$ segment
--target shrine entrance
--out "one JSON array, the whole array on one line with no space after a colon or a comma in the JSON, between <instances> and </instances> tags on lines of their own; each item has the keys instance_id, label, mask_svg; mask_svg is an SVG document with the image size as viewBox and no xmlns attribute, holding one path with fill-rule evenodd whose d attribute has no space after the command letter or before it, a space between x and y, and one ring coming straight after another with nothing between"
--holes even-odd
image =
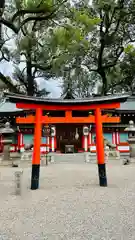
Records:
<instances>
[{"instance_id":1,"label":"shrine entrance","mask_svg":"<svg viewBox=\"0 0 135 240\"><path fill-rule=\"evenodd\" d=\"M65 145L73 145L74 147L74 152L80 152L78 151L82 149L82 143L83 129L83 125L81 124L66 124L62 123L64 124L57 124L56 127L56 133L57 149L60 150L61 153L65 153ZM76 133L78 134L78 138L76 138Z\"/></svg>"},{"instance_id":2,"label":"shrine entrance","mask_svg":"<svg viewBox=\"0 0 135 240\"><path fill-rule=\"evenodd\" d=\"M92 98L72 100L66 99L63 100L59 99L47 99L32 97L9 93L5 93L6 98L7 98L12 102L16 103L16 107L23 109L33 109L37 112L35 116L29 116L25 118L20 118L20 122L25 123L33 123L35 126L33 155L32 166L31 187L32 191L39 188L40 163L40 148L42 132L42 124L54 124L85 123L83 124L90 123L95 123L96 129L96 144L97 160L98 166L99 182L100 186L107 186L107 182L105 160L104 147L103 136L102 123L107 121L111 122L118 122L121 120L117 117L110 117L107 115L102 115L102 109L114 109L120 107L120 102L125 102L129 96L128 95L124 96L111 96ZM79 109L79 111L93 110L95 115L90 116L86 117L73 117L71 112ZM52 111L65 111L65 117L55 117L43 116L43 110Z\"/></svg>"}]
</instances>

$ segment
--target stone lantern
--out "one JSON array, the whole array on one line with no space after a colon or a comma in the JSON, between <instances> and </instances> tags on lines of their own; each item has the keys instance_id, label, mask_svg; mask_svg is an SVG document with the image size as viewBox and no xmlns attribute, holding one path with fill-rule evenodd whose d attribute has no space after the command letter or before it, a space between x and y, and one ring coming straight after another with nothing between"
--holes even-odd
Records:
<instances>
[{"instance_id":1,"label":"stone lantern","mask_svg":"<svg viewBox=\"0 0 135 240\"><path fill-rule=\"evenodd\" d=\"M14 130L10 127L10 123L8 122L6 122L5 125L5 127L0 129L0 133L3 137L3 138L2 142L4 146L4 150L3 153L4 155L3 160L8 161L10 160L10 146L12 143L12 137L14 133Z\"/></svg>"},{"instance_id":2,"label":"stone lantern","mask_svg":"<svg viewBox=\"0 0 135 240\"><path fill-rule=\"evenodd\" d=\"M133 121L131 121L133 120L129 121L129 125L128 126L125 130L125 132L129 133L128 134L128 141L130 148L130 158L133 159L134 158L135 160L135 125Z\"/></svg>"}]
</instances>

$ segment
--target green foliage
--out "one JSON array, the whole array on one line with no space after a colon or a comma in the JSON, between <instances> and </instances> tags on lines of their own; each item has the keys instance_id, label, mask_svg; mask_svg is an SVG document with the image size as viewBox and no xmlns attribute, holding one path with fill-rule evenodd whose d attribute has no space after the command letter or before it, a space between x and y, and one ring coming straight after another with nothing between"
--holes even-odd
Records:
<instances>
[{"instance_id":1,"label":"green foliage","mask_svg":"<svg viewBox=\"0 0 135 240\"><path fill-rule=\"evenodd\" d=\"M14 0L14 2L16 9L21 9L26 7L25 1L23 0Z\"/></svg>"},{"instance_id":2,"label":"green foliage","mask_svg":"<svg viewBox=\"0 0 135 240\"><path fill-rule=\"evenodd\" d=\"M124 50L126 54L128 54L135 55L135 48L133 44L128 44L127 47L126 46Z\"/></svg>"},{"instance_id":3,"label":"green foliage","mask_svg":"<svg viewBox=\"0 0 135 240\"><path fill-rule=\"evenodd\" d=\"M34 9L36 10L37 8L39 9L43 9L47 10L47 9L49 10L53 5L53 0L39 0L41 1L35 0L15 0L17 6L22 9L33 10L31 9L35 10Z\"/></svg>"},{"instance_id":4,"label":"green foliage","mask_svg":"<svg viewBox=\"0 0 135 240\"><path fill-rule=\"evenodd\" d=\"M135 15L134 8L134 1L127 2L125 1L115 1L97 0L93 0L91 5L88 4L88 2L80 2L75 4L75 8L71 8L70 25L70 33L66 34L68 29L58 31L57 37L55 40L56 46L57 51L62 49L62 54L65 48L66 55L62 56L63 60L63 68L61 60L60 65L61 73L64 77L64 72L63 74L65 64L71 68L80 68L80 72L82 65L86 67L90 74L93 70L100 76L100 80L96 80L102 82L102 94L106 94L110 91L112 91L115 89L119 90L118 86L122 86L122 89L125 83L125 79L130 76L133 80L133 75L131 69L128 67L129 71L124 71L122 64L126 59L125 55L130 55L130 58L135 56L134 44L131 43L135 40L134 27L134 19ZM74 78L78 81L80 74L77 70ZM87 86L92 83L92 78L89 78L89 82L87 82ZM83 79L84 74L81 78Z\"/></svg>"},{"instance_id":5,"label":"green foliage","mask_svg":"<svg viewBox=\"0 0 135 240\"><path fill-rule=\"evenodd\" d=\"M27 48L28 50L30 46L34 47L36 44L36 40L33 36L33 39L32 36L24 36L19 42L19 47L20 51L22 51L26 50L27 52Z\"/></svg>"},{"instance_id":6,"label":"green foliage","mask_svg":"<svg viewBox=\"0 0 135 240\"><path fill-rule=\"evenodd\" d=\"M72 51L75 47L75 51L77 49L76 46L77 45L81 44L82 47L88 48L89 44L88 39L86 39L87 36L90 30L91 32L95 26L96 25L100 22L100 19L96 18L93 18L86 13L81 11L78 11L74 9L72 9L72 18L74 19L69 20L69 23L63 24L63 26L58 27L54 29L53 34L53 44L54 42L57 47L60 47L66 50L68 50L67 49Z\"/></svg>"},{"instance_id":7,"label":"green foliage","mask_svg":"<svg viewBox=\"0 0 135 240\"><path fill-rule=\"evenodd\" d=\"M75 8L74 10L74 20L75 20L77 25L81 25L86 29L92 30L90 29L92 29L94 25L96 25L100 23L100 18L92 18L92 16L90 16L86 10L82 11L77 11Z\"/></svg>"},{"instance_id":8,"label":"green foliage","mask_svg":"<svg viewBox=\"0 0 135 240\"><path fill-rule=\"evenodd\" d=\"M6 5L5 11L3 15L3 18L6 26L14 31L17 35L15 42L15 49L11 49L10 55L8 49L3 47L2 60L10 60L8 54L10 56L15 65L14 77L18 83L16 87L22 90L26 93L39 94L45 93L45 89L41 89L39 93L38 84L37 86L36 78L40 77L45 78L49 78L49 75L52 76L52 73L47 72L46 69L51 69L51 64L52 57L50 45L47 43L50 37L48 33L48 21L53 18L59 19L57 14L62 7L62 0L57 1L53 0L12 0L12 5ZM25 69L21 69L19 63L23 62L24 68ZM54 9L56 14L53 16ZM52 22L49 22L49 25L52 25ZM47 31L44 30L47 29Z\"/></svg>"},{"instance_id":9,"label":"green foliage","mask_svg":"<svg viewBox=\"0 0 135 240\"><path fill-rule=\"evenodd\" d=\"M87 41L83 38L85 37L84 34L81 29L76 29L76 27L70 26L64 26L66 27L61 27L55 30L54 33L53 44L55 41L55 46L67 51L71 51L70 52L74 49L78 49L80 43L82 47L88 48L88 41Z\"/></svg>"},{"instance_id":10,"label":"green foliage","mask_svg":"<svg viewBox=\"0 0 135 240\"><path fill-rule=\"evenodd\" d=\"M24 84L27 89L28 84L27 63L30 62L31 78L33 85L37 90L36 81L37 76L47 78L52 77L62 77L63 83L67 86L71 86L78 96L88 96L98 82L100 82L102 87L102 94L107 94L108 92L121 91L121 89L128 89L133 90L135 81L134 77L135 53L134 43L135 35L135 14L134 10L135 4L134 0L126 1L114 0L93 0L91 5L88 0L76 1L72 3L68 0L67 2L52 0L11 0L12 4L6 5L6 9L3 10L2 16L8 23L6 26L12 29L17 35L16 44L16 48L10 52L3 42L5 34L1 42L1 51L2 59L11 61L11 56L13 61L18 59L21 61L23 55L23 62L25 65L24 75L17 74L19 83ZM55 14L52 14L55 8L56 10ZM49 13L50 17L46 18ZM69 73L74 72L74 74Z\"/></svg>"},{"instance_id":11,"label":"green foliage","mask_svg":"<svg viewBox=\"0 0 135 240\"><path fill-rule=\"evenodd\" d=\"M65 78L65 73L67 66L68 65L72 66L73 69L77 67L78 68L79 66L77 61L76 63L76 59L79 59L79 57L85 56L89 50L91 46L90 40L89 39L89 35L95 28L100 22L100 18L94 18L90 13L89 15L87 10L78 10L75 8L71 7L68 21L63 20L63 22L58 25L54 28L51 34L50 45L51 50L52 48L52 53L55 57L53 61L53 71L54 71L56 75L61 76Z\"/></svg>"},{"instance_id":12,"label":"green foliage","mask_svg":"<svg viewBox=\"0 0 135 240\"><path fill-rule=\"evenodd\" d=\"M108 0L110 1L106 0L94 0L93 2L95 6L97 6L101 9L108 10L113 7L116 7L118 2L117 0Z\"/></svg>"}]
</instances>

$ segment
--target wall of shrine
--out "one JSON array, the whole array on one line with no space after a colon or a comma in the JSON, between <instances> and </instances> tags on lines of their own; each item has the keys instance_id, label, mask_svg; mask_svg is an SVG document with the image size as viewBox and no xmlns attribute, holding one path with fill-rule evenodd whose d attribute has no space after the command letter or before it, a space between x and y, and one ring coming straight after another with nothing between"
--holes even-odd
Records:
<instances>
[{"instance_id":1,"label":"wall of shrine","mask_svg":"<svg viewBox=\"0 0 135 240\"><path fill-rule=\"evenodd\" d=\"M62 147L62 143L66 145L67 144L71 144L75 145L75 149L80 152L81 151L87 151L96 152L96 146L94 141L95 135L95 129L91 129L91 131L88 136L83 136L83 125L67 125L67 127L64 123L61 127L61 125L57 126L56 124L56 136L47 138L48 137L42 137L41 144L42 149L46 149L45 144L50 144L49 151L60 151L65 151L61 149ZM128 134L123 131L119 131L114 128L114 129L108 128L110 129L104 128L103 130L104 138L106 138L109 142L117 145L117 149L121 152L127 152L129 151L129 147L127 142L128 136ZM22 141L21 139L22 145L22 150L25 146L33 143L33 135L32 131L30 131L26 132L26 128L21 135L22 137ZM12 146L12 151L16 150L15 146L17 146L17 139L14 139ZM79 135L79 139L75 141L75 138L76 130Z\"/></svg>"},{"instance_id":2,"label":"wall of shrine","mask_svg":"<svg viewBox=\"0 0 135 240\"><path fill-rule=\"evenodd\" d=\"M23 136L23 140L24 144L29 144L33 143L33 139L34 135L32 134L26 134L26 132ZM43 143L47 143L47 138L46 137L42 137L41 142L41 143L45 144Z\"/></svg>"}]
</instances>

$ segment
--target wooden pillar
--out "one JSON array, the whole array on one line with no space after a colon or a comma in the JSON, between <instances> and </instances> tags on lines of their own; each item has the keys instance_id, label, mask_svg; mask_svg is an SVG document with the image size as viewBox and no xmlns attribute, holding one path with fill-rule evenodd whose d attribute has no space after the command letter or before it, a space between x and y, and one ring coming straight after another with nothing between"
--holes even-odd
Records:
<instances>
[{"instance_id":1,"label":"wooden pillar","mask_svg":"<svg viewBox=\"0 0 135 240\"><path fill-rule=\"evenodd\" d=\"M51 148L51 152L55 152L55 147L54 136L51 136L51 145L50 143Z\"/></svg>"},{"instance_id":2,"label":"wooden pillar","mask_svg":"<svg viewBox=\"0 0 135 240\"><path fill-rule=\"evenodd\" d=\"M112 134L112 143L115 144L116 144L116 135L114 131Z\"/></svg>"},{"instance_id":3,"label":"wooden pillar","mask_svg":"<svg viewBox=\"0 0 135 240\"><path fill-rule=\"evenodd\" d=\"M55 135L54 140L54 147L56 153L57 145L57 139Z\"/></svg>"},{"instance_id":4,"label":"wooden pillar","mask_svg":"<svg viewBox=\"0 0 135 240\"><path fill-rule=\"evenodd\" d=\"M120 134L117 130L116 135L116 144L119 145L120 141Z\"/></svg>"},{"instance_id":5,"label":"wooden pillar","mask_svg":"<svg viewBox=\"0 0 135 240\"><path fill-rule=\"evenodd\" d=\"M0 152L3 152L3 142L2 144L3 137L1 133L0 138Z\"/></svg>"},{"instance_id":6,"label":"wooden pillar","mask_svg":"<svg viewBox=\"0 0 135 240\"><path fill-rule=\"evenodd\" d=\"M39 181L40 165L40 150L41 138L42 134L41 136L42 125L41 121L42 115L42 110L41 108L37 108L36 110L35 125L34 140L33 157L32 164L32 168L31 185L31 189L34 190L39 188Z\"/></svg>"},{"instance_id":7,"label":"wooden pillar","mask_svg":"<svg viewBox=\"0 0 135 240\"><path fill-rule=\"evenodd\" d=\"M56 126L52 126L54 127L51 127L51 133L52 131L51 135L50 140L51 138L50 145L51 151L54 152L56 151Z\"/></svg>"},{"instance_id":8,"label":"wooden pillar","mask_svg":"<svg viewBox=\"0 0 135 240\"><path fill-rule=\"evenodd\" d=\"M91 149L92 139L92 135L90 131L89 133L88 138L88 146L89 152Z\"/></svg>"},{"instance_id":9,"label":"wooden pillar","mask_svg":"<svg viewBox=\"0 0 135 240\"><path fill-rule=\"evenodd\" d=\"M102 117L100 108L97 108L95 111L95 116L96 132L96 146L97 158L98 168L99 178L99 182L100 186L107 186L106 170L105 161L104 145L103 136L102 121Z\"/></svg>"},{"instance_id":10,"label":"wooden pillar","mask_svg":"<svg viewBox=\"0 0 135 240\"><path fill-rule=\"evenodd\" d=\"M18 139L17 146L18 152L23 152L24 150L23 137L23 135L19 130L18 135Z\"/></svg>"},{"instance_id":11,"label":"wooden pillar","mask_svg":"<svg viewBox=\"0 0 135 240\"><path fill-rule=\"evenodd\" d=\"M88 136L89 132L87 131L89 131L87 126L83 126L83 137L82 141L83 147L84 152L88 152Z\"/></svg>"},{"instance_id":12,"label":"wooden pillar","mask_svg":"<svg viewBox=\"0 0 135 240\"><path fill-rule=\"evenodd\" d=\"M46 150L49 154L50 150L50 141L51 139L48 135L47 137L47 150Z\"/></svg>"},{"instance_id":13,"label":"wooden pillar","mask_svg":"<svg viewBox=\"0 0 135 240\"><path fill-rule=\"evenodd\" d=\"M18 132L17 141L18 148L18 152L20 152L20 144L21 146L20 141L20 132Z\"/></svg>"},{"instance_id":14,"label":"wooden pillar","mask_svg":"<svg viewBox=\"0 0 135 240\"><path fill-rule=\"evenodd\" d=\"M21 133L20 142L21 146L20 144L20 151L23 152L24 152L24 138L23 133Z\"/></svg>"}]
</instances>

